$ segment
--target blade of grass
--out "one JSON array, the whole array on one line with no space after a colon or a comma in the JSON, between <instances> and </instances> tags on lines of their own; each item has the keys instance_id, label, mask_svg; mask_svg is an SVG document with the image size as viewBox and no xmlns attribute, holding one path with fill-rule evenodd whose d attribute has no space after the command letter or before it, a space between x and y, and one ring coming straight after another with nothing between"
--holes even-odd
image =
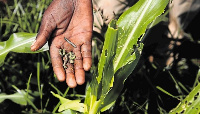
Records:
<instances>
[{"instance_id":1,"label":"blade of grass","mask_svg":"<svg viewBox=\"0 0 200 114\"><path fill-rule=\"evenodd\" d=\"M38 57L37 68L37 79L38 89L40 96L40 103L41 111L43 109L42 104L42 93L41 89L40 76L40 62L39 61L40 55L38 53Z\"/></svg>"},{"instance_id":2,"label":"blade of grass","mask_svg":"<svg viewBox=\"0 0 200 114\"><path fill-rule=\"evenodd\" d=\"M177 81L173 76L169 70L167 70L168 72L175 84L175 86L179 93L183 95L183 93L180 87L179 86L178 82Z\"/></svg>"},{"instance_id":3,"label":"blade of grass","mask_svg":"<svg viewBox=\"0 0 200 114\"><path fill-rule=\"evenodd\" d=\"M55 89L59 95L63 96L64 94L56 87L51 83L50 82L48 83L52 86L51 87Z\"/></svg>"},{"instance_id":4,"label":"blade of grass","mask_svg":"<svg viewBox=\"0 0 200 114\"><path fill-rule=\"evenodd\" d=\"M197 75L195 79L195 81L192 88L196 87L199 82L200 74L200 67L197 74Z\"/></svg>"},{"instance_id":5,"label":"blade of grass","mask_svg":"<svg viewBox=\"0 0 200 114\"><path fill-rule=\"evenodd\" d=\"M145 108L146 109L144 110L148 110L149 106L149 103L147 101ZM144 114L148 114L147 111L144 112L146 113Z\"/></svg>"},{"instance_id":6,"label":"blade of grass","mask_svg":"<svg viewBox=\"0 0 200 114\"><path fill-rule=\"evenodd\" d=\"M29 92L30 82L32 75L32 73L31 73L28 80L27 85L27 87L26 92L27 90L26 94L26 97L28 97Z\"/></svg>"},{"instance_id":7,"label":"blade of grass","mask_svg":"<svg viewBox=\"0 0 200 114\"><path fill-rule=\"evenodd\" d=\"M43 113L45 113L47 110L46 109L48 105L50 99L48 98L46 102L45 106L42 112Z\"/></svg>"},{"instance_id":8,"label":"blade of grass","mask_svg":"<svg viewBox=\"0 0 200 114\"><path fill-rule=\"evenodd\" d=\"M130 109L125 102L125 106L128 111L129 114L133 114L132 113Z\"/></svg>"},{"instance_id":9,"label":"blade of grass","mask_svg":"<svg viewBox=\"0 0 200 114\"><path fill-rule=\"evenodd\" d=\"M24 95L25 100L29 103L27 104L30 104L33 108L34 110L38 112L39 111L37 107L35 106L33 102L22 93L20 89L19 89L14 85L11 86L18 92L23 95Z\"/></svg>"},{"instance_id":10,"label":"blade of grass","mask_svg":"<svg viewBox=\"0 0 200 114\"><path fill-rule=\"evenodd\" d=\"M148 102L148 100L147 100L141 105L140 106L137 102L133 102L133 105L137 107L135 111L131 113L134 113L139 110L142 110L143 112L147 112L147 110L145 108ZM143 109L143 107L144 107L144 108Z\"/></svg>"},{"instance_id":11,"label":"blade of grass","mask_svg":"<svg viewBox=\"0 0 200 114\"><path fill-rule=\"evenodd\" d=\"M156 86L157 89L170 96L173 98L175 98L179 100L179 98L178 97L171 94L162 88L158 86Z\"/></svg>"},{"instance_id":12,"label":"blade of grass","mask_svg":"<svg viewBox=\"0 0 200 114\"><path fill-rule=\"evenodd\" d=\"M74 97L85 98L86 96L85 95L77 94L70 94L65 96L70 97Z\"/></svg>"},{"instance_id":13,"label":"blade of grass","mask_svg":"<svg viewBox=\"0 0 200 114\"><path fill-rule=\"evenodd\" d=\"M185 85L180 82L178 82L179 86L185 91L188 93L191 92L184 86Z\"/></svg>"}]
</instances>

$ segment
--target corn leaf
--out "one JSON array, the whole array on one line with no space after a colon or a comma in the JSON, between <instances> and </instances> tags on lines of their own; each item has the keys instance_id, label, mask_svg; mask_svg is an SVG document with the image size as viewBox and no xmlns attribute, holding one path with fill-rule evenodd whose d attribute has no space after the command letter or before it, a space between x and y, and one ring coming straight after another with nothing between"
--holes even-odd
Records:
<instances>
[{"instance_id":1,"label":"corn leaf","mask_svg":"<svg viewBox=\"0 0 200 114\"><path fill-rule=\"evenodd\" d=\"M7 95L9 94L1 93L0 96L0 103L1 103L6 99L8 99L14 102L15 103L22 105L27 105L27 101L25 97L26 97L25 94L26 96L26 92L22 90L20 90L20 91L13 94ZM33 97L29 96L29 99L33 100Z\"/></svg>"},{"instance_id":2,"label":"corn leaf","mask_svg":"<svg viewBox=\"0 0 200 114\"><path fill-rule=\"evenodd\" d=\"M101 54L101 58L98 65L98 75L97 79L98 83L100 83L103 73L104 68L106 70L105 66L106 67L108 67L110 61L111 63L112 61L111 57L112 58L113 58L115 54L116 49L117 33L116 25L116 21L113 20L113 22L112 20L108 26L107 32L108 31L107 33L106 31L106 39L104 43L103 49Z\"/></svg>"},{"instance_id":3,"label":"corn leaf","mask_svg":"<svg viewBox=\"0 0 200 114\"><path fill-rule=\"evenodd\" d=\"M200 82L189 94L186 98L177 105L177 107L176 107L169 112L169 114L177 114L181 113L182 114L199 114L200 112L200 103L199 105L200 101Z\"/></svg>"},{"instance_id":4,"label":"corn leaf","mask_svg":"<svg viewBox=\"0 0 200 114\"><path fill-rule=\"evenodd\" d=\"M139 40L140 36L144 34L146 29L148 25L160 15L164 12L164 9L168 3L168 0L139 0L136 4L121 15L117 22L118 32L118 38L116 54L114 61L114 68L115 72L122 67L127 64L131 62L135 59L135 55L133 54L134 50L134 46L137 46L138 38Z\"/></svg>"},{"instance_id":5,"label":"corn leaf","mask_svg":"<svg viewBox=\"0 0 200 114\"><path fill-rule=\"evenodd\" d=\"M102 68L103 72L101 73L103 74L99 73L99 77L103 76L102 85L103 85L102 89L101 98L103 98L104 99L108 92L110 88L111 87L112 87L114 72L113 61L115 55L116 49L117 34L117 30L115 29L116 21L112 21L109 25L108 31L110 31L106 33L106 38L107 38L104 44L104 45L101 57L103 58L101 60L104 60L104 64L101 64L101 61L100 62L99 67Z\"/></svg>"},{"instance_id":6,"label":"corn leaf","mask_svg":"<svg viewBox=\"0 0 200 114\"><path fill-rule=\"evenodd\" d=\"M98 72L97 77L92 80L88 89L90 93L86 93L86 98L88 109L91 114L95 113L99 113L100 111L104 111L108 109L112 106L119 95L123 87L124 82L128 76L129 76L136 66L139 60L142 51L143 45L140 41L145 32L148 27L148 25L152 22L160 15L164 12L164 10L168 3L168 0L139 0L134 6L130 8L121 15L118 21L112 21L109 25L105 36L105 40L100 60L98 66ZM91 96L89 99L87 96Z\"/></svg>"},{"instance_id":7,"label":"corn leaf","mask_svg":"<svg viewBox=\"0 0 200 114\"><path fill-rule=\"evenodd\" d=\"M113 104L118 97L121 92L121 90L122 90L124 86L124 82L127 77L131 74L133 70L136 66L139 60L140 56L141 49L140 51L136 51L136 60L135 58L134 62L131 63L126 65L122 68L121 68L115 73L114 77L114 81L112 89L109 91L105 98L103 103L100 108L100 109L104 109L105 110L100 110L102 111L106 110L103 108L106 107L107 107L108 110L112 105L109 104Z\"/></svg>"},{"instance_id":8,"label":"corn leaf","mask_svg":"<svg viewBox=\"0 0 200 114\"><path fill-rule=\"evenodd\" d=\"M70 100L63 97L59 95L52 92L51 92L54 96L60 99L61 105L59 107L58 112L63 112L61 111L70 110L68 109L80 112L86 112L86 105L83 103L79 103L82 101L80 100Z\"/></svg>"},{"instance_id":9,"label":"corn leaf","mask_svg":"<svg viewBox=\"0 0 200 114\"><path fill-rule=\"evenodd\" d=\"M0 66L2 66L6 57L9 52L26 53L36 53L45 51L49 49L48 44L47 44L40 49L39 51L33 52L30 50L31 45L35 39L36 35L36 33L15 33L13 34L12 34L8 40L3 42L0 42Z\"/></svg>"},{"instance_id":10,"label":"corn leaf","mask_svg":"<svg viewBox=\"0 0 200 114\"><path fill-rule=\"evenodd\" d=\"M76 114L78 113L72 110L68 109L66 110L65 110L62 112L58 114Z\"/></svg>"}]
</instances>

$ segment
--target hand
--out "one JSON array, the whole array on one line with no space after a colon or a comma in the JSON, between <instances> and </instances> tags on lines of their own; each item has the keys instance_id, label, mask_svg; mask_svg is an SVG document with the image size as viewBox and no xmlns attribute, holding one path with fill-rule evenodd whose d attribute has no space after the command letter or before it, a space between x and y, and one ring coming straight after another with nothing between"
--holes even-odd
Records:
<instances>
[{"instance_id":1,"label":"hand","mask_svg":"<svg viewBox=\"0 0 200 114\"><path fill-rule=\"evenodd\" d=\"M52 62L53 69L59 81L63 81L65 80L69 87L73 88L84 83L85 81L85 71L88 71L91 67L92 63L91 54L91 42L93 22L92 8L92 4L91 0L53 0L52 2L45 12L43 16L42 21L36 40L31 47L31 51L35 51L39 49L49 40L50 48L50 54ZM63 61L60 55L59 54L59 49L65 49L67 53L71 51L75 53L76 58L75 59L74 64L67 63L67 69L63 69ZM63 38L65 37L74 44L76 45L76 48L74 47Z\"/></svg>"}]
</instances>

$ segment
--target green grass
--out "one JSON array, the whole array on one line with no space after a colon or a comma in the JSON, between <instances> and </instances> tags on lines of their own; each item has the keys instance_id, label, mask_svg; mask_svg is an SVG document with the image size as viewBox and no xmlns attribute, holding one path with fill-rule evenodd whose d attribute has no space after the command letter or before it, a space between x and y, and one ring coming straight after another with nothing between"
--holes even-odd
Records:
<instances>
[{"instance_id":1,"label":"green grass","mask_svg":"<svg viewBox=\"0 0 200 114\"><path fill-rule=\"evenodd\" d=\"M9 100L6 100L2 103L0 103L0 113L22 113L20 112L29 113L46 113L57 112L58 106L60 105L59 100L51 95L50 91L53 91L64 97L72 98L82 97L79 93L84 94L85 86L80 86L75 89L69 89L65 82L58 82L54 75L51 65L49 51L37 54L25 54L9 53L4 64L0 69L0 93L12 94L16 92L26 91L25 98L29 105L21 106ZM169 70L164 70L166 69L158 64L155 60L153 64L148 61L148 52L147 48L152 48L147 46L144 50L141 64L138 66L137 73L135 70L126 81L125 86L121 95L116 102L115 106L108 111L108 113L149 113L153 110L162 113L168 112L178 104L180 99L184 99L187 94L199 83L199 76L198 69L199 65L194 66L192 63L183 63L183 65L188 65L187 73L179 72L185 70L175 66L182 60L174 62L174 67ZM0 3L0 19L0 42L8 39L12 33L21 32L37 33L40 25L41 18L43 13L52 0L38 0L34 1L28 0L15 0L6 4ZM103 38L107 25L103 24L100 29L101 34L94 32L93 43L93 65L91 71L86 73L89 78L94 72L95 74L97 67L97 61L99 60L103 42ZM33 96L34 100L29 99L29 95ZM191 61L192 60L186 57L187 61ZM16 109L12 109L12 107L16 107Z\"/></svg>"},{"instance_id":2,"label":"green grass","mask_svg":"<svg viewBox=\"0 0 200 114\"><path fill-rule=\"evenodd\" d=\"M29 54L9 53L6 59L4 65L0 69L0 93L12 94L16 92L26 91L25 98L29 105L21 106L11 101L7 100L0 104L1 108L0 113L6 112L9 113L19 113L23 112L28 113L46 113L53 112L53 113L57 112L60 103L58 99L52 96L51 91L58 92L61 96L65 97L67 96L71 98L78 97L83 97L75 91L80 91L84 94L83 89L69 89L65 82L59 82L54 74L51 66L51 62L49 52L44 52L37 54ZM9 38L12 33L20 32L37 33L41 22L42 15L45 10L51 2L53 0L40 0L34 1L28 0L15 0L11 2L9 0L8 4L0 4L1 6L0 13L1 11L0 32L0 42L5 41ZM16 105L18 107L17 110L11 110L9 109ZM33 101L26 96L32 95L34 99ZM98 47L97 47L95 52L99 52ZM94 58L99 55L93 55Z\"/></svg>"}]
</instances>

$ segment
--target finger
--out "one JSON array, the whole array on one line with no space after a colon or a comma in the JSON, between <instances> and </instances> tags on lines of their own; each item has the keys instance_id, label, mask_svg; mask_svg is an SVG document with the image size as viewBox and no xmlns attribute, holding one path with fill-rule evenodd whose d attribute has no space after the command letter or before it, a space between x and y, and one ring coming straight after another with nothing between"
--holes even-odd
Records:
<instances>
[{"instance_id":1,"label":"finger","mask_svg":"<svg viewBox=\"0 0 200 114\"><path fill-rule=\"evenodd\" d=\"M75 78L74 73L73 65L69 63L67 63L66 76L66 81L67 85L71 88L75 88L77 85Z\"/></svg>"},{"instance_id":2,"label":"finger","mask_svg":"<svg viewBox=\"0 0 200 114\"><path fill-rule=\"evenodd\" d=\"M51 47L50 48L50 53L52 64L53 69L55 74L57 77L59 81L64 81L65 79L65 71L64 71L62 59L60 55L59 54L59 48L57 47L52 43Z\"/></svg>"},{"instance_id":3,"label":"finger","mask_svg":"<svg viewBox=\"0 0 200 114\"><path fill-rule=\"evenodd\" d=\"M83 63L81 54L80 49L80 47L78 47L74 49L75 56L76 56L74 64L75 74L77 84L80 85L84 84L85 80L85 72L83 68Z\"/></svg>"},{"instance_id":4,"label":"finger","mask_svg":"<svg viewBox=\"0 0 200 114\"><path fill-rule=\"evenodd\" d=\"M44 14L42 20L40 28L36 38L36 41L32 44L31 49L33 51L35 51L41 48L48 40L52 32L56 27L56 24L54 19L50 12L47 10L49 9L47 9Z\"/></svg>"},{"instance_id":5,"label":"finger","mask_svg":"<svg viewBox=\"0 0 200 114\"><path fill-rule=\"evenodd\" d=\"M85 71L87 71L91 68L92 64L92 59L91 48L92 50L91 46L91 42L89 41L87 42L85 42L81 47L81 51L83 59L83 67Z\"/></svg>"}]
</instances>

